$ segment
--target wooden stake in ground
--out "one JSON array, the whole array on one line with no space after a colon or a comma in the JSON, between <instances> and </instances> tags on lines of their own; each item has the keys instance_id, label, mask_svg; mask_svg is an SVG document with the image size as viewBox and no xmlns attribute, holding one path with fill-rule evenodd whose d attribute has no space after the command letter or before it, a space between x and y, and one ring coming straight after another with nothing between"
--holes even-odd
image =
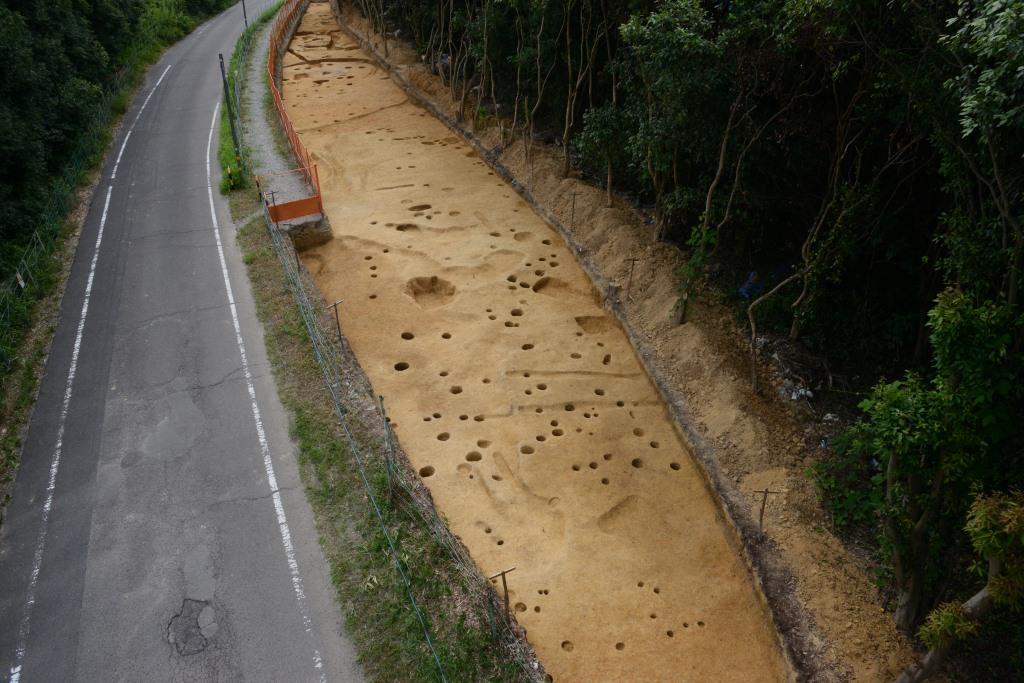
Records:
<instances>
[{"instance_id":1,"label":"wooden stake in ground","mask_svg":"<svg viewBox=\"0 0 1024 683\"><path fill-rule=\"evenodd\" d=\"M759 531L763 534L763 517L765 512L768 496L771 494L780 494L780 491L772 491L767 488L763 490L755 490L754 493L763 495L759 516Z\"/></svg>"},{"instance_id":2,"label":"wooden stake in ground","mask_svg":"<svg viewBox=\"0 0 1024 683\"><path fill-rule=\"evenodd\" d=\"M328 306L334 310L334 315L336 323L338 338L339 342L341 342L342 336L340 328L340 323L338 311L337 306L344 301L343 300L339 300Z\"/></svg>"},{"instance_id":3,"label":"wooden stake in ground","mask_svg":"<svg viewBox=\"0 0 1024 683\"><path fill-rule=\"evenodd\" d=\"M629 277L628 275L627 286L626 299L631 301L631 286L635 264L639 259L638 257L632 257L626 260L630 261Z\"/></svg>"},{"instance_id":4,"label":"wooden stake in ground","mask_svg":"<svg viewBox=\"0 0 1024 683\"><path fill-rule=\"evenodd\" d=\"M385 468L389 495L393 494L392 481L392 471L394 464L394 451L390 426L386 411L384 405L384 397L378 394L376 397L383 421L383 427L385 443L385 458L386 456Z\"/></svg>"},{"instance_id":5,"label":"wooden stake in ground","mask_svg":"<svg viewBox=\"0 0 1024 683\"><path fill-rule=\"evenodd\" d=\"M500 576L502 581L505 607L506 611L506 616L510 616L509 594L507 585L506 574L516 569L516 567L515 566L502 570L487 578L492 581Z\"/></svg>"}]
</instances>

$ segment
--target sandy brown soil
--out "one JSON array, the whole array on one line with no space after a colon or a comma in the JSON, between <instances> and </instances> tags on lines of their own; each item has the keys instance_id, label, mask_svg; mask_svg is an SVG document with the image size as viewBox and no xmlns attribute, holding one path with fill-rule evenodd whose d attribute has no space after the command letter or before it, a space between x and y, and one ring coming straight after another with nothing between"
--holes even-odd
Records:
<instances>
[{"instance_id":1,"label":"sandy brown soil","mask_svg":"<svg viewBox=\"0 0 1024 683\"><path fill-rule=\"evenodd\" d=\"M548 672L557 681L637 680L781 681L791 676L775 632L729 527L627 338L562 238L477 156L475 151L409 98L336 24L327 3L312 3L283 62L283 94L297 129L318 162L325 207L335 239L302 255L327 299L341 299L342 328L376 390L384 396L400 440L443 513L486 575L510 567L511 600Z\"/></svg>"}]
</instances>

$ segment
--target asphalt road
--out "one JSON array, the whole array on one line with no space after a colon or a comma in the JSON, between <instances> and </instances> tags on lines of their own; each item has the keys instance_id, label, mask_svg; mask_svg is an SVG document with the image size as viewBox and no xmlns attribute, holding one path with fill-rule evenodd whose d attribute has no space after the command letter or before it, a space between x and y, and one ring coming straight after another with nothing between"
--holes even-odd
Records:
<instances>
[{"instance_id":1,"label":"asphalt road","mask_svg":"<svg viewBox=\"0 0 1024 683\"><path fill-rule=\"evenodd\" d=\"M229 55L242 26L241 7L236 5L169 50L149 72L109 153L79 243L0 542L0 676L23 681L184 681L362 681L337 608L310 510L304 496L283 411L268 366L261 331L227 211L217 192L216 135L208 149L221 89L217 52Z\"/></svg>"}]
</instances>

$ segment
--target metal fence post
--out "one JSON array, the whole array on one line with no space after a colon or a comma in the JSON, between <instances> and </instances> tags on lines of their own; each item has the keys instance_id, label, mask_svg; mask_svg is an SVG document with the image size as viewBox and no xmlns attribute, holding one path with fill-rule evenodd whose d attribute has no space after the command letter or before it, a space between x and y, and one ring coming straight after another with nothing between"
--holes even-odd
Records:
<instances>
[{"instance_id":1,"label":"metal fence post","mask_svg":"<svg viewBox=\"0 0 1024 683\"><path fill-rule=\"evenodd\" d=\"M220 68L221 72L230 127L237 159L240 163L241 149L238 136L236 129L230 92L222 53L218 53Z\"/></svg>"}]
</instances>

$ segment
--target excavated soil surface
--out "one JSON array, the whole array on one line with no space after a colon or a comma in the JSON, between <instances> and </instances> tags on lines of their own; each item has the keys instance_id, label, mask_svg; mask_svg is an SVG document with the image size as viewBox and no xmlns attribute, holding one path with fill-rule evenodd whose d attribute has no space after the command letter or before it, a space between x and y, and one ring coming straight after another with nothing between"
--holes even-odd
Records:
<instances>
[{"instance_id":1,"label":"excavated soil surface","mask_svg":"<svg viewBox=\"0 0 1024 683\"><path fill-rule=\"evenodd\" d=\"M378 393L383 394L400 441L453 530L461 538L485 575L510 567L511 604L554 681L780 681L789 678L773 627L728 527L621 328L605 311L592 284L560 237L460 139L409 99L337 26L327 3L311 3L283 62L283 95L295 126L318 163L325 207L335 238L301 255L328 301L340 300L342 329Z\"/></svg>"}]
</instances>

